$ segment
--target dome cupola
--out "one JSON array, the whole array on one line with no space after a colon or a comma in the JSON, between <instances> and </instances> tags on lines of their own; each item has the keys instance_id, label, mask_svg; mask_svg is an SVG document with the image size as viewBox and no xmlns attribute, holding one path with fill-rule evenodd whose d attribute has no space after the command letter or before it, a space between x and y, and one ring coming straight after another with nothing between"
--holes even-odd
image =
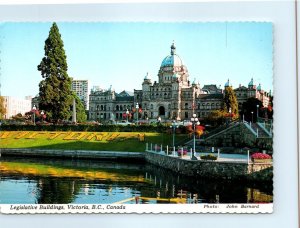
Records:
<instances>
[{"instance_id":1,"label":"dome cupola","mask_svg":"<svg viewBox=\"0 0 300 228\"><path fill-rule=\"evenodd\" d=\"M161 67L165 67L169 66L174 67L180 67L184 64L183 63L181 59L176 53L176 48L174 42L173 42L171 46L171 51L170 55L169 55L163 59L162 64L161 62Z\"/></svg>"},{"instance_id":2,"label":"dome cupola","mask_svg":"<svg viewBox=\"0 0 300 228\"><path fill-rule=\"evenodd\" d=\"M259 86L257 88L258 91L261 91L261 84L259 82Z\"/></svg>"},{"instance_id":3,"label":"dome cupola","mask_svg":"<svg viewBox=\"0 0 300 228\"><path fill-rule=\"evenodd\" d=\"M254 85L253 78L251 78L251 80L248 85L248 87L253 87Z\"/></svg>"},{"instance_id":4,"label":"dome cupola","mask_svg":"<svg viewBox=\"0 0 300 228\"><path fill-rule=\"evenodd\" d=\"M229 82L229 78L227 81L228 82L226 82L224 87L229 87L230 86Z\"/></svg>"}]
</instances>

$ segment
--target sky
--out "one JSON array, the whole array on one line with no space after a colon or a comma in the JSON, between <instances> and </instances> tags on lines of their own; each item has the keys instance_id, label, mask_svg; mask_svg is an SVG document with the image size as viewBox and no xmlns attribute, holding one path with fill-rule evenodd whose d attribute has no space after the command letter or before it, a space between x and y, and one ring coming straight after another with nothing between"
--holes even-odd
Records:
<instances>
[{"instance_id":1,"label":"sky","mask_svg":"<svg viewBox=\"0 0 300 228\"><path fill-rule=\"evenodd\" d=\"M148 72L153 82L159 79L157 75L162 61L170 52L170 47L173 41L175 42L176 52L188 69L191 83L195 79L202 87L207 84L215 84L223 88L228 78L235 89L239 84L247 86L252 77L257 86L260 82L264 91L273 91L273 27L271 22L214 22L210 23L196 22L169 23L145 22L130 22L68 23L57 22L62 37L67 58L69 76L75 79L89 80L89 86L99 86L104 89L108 89L111 85L118 93L124 90L131 91L142 88L143 79ZM48 36L52 23L25 22L21 23L10 23L0 23L0 69L1 95L23 98L27 96L36 96L39 91L38 85L42 78L37 68L44 55L44 43Z\"/></svg>"}]
</instances>

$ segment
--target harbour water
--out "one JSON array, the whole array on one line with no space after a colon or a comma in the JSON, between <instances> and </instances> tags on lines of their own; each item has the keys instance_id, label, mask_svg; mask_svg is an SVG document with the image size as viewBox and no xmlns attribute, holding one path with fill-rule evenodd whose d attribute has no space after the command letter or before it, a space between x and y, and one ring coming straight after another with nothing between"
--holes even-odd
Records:
<instances>
[{"instance_id":1,"label":"harbour water","mask_svg":"<svg viewBox=\"0 0 300 228\"><path fill-rule=\"evenodd\" d=\"M273 189L269 185L223 180L212 180L208 177L203 179L182 176L167 170L145 163L138 163L86 160L56 159L41 158L0 157L0 204L107 204L119 202L124 203L148 203L152 204L159 203L263 203L269 203L273 202Z\"/></svg>"}]
</instances>

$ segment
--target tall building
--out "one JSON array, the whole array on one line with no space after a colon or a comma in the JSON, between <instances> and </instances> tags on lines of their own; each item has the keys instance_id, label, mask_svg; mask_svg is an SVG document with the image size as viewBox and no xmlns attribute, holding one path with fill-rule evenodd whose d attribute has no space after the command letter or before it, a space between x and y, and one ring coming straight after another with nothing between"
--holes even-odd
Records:
<instances>
[{"instance_id":1,"label":"tall building","mask_svg":"<svg viewBox=\"0 0 300 228\"><path fill-rule=\"evenodd\" d=\"M209 85L205 85L201 88L199 83L194 80L191 84L189 73L181 58L176 52L176 50L174 42L171 46L170 54L163 59L157 75L158 80L153 83L148 72L142 81L142 90L134 90L133 96L128 92L124 91L119 94L112 89L102 90L98 88L91 91L90 99L90 119L95 120L105 120L113 118L120 119L126 118L126 112L128 108L131 115L135 115L137 103L139 108L139 118L146 119L156 119L159 117L166 120L168 119L185 120L190 119L195 112L200 119L206 117L214 110L223 109L224 90L214 84ZM270 94L265 92L261 88L260 84L257 88L252 79L247 87L241 86L234 90L240 107L249 97L254 97L262 101L264 107L268 107ZM224 87L230 86L228 80Z\"/></svg>"},{"instance_id":2,"label":"tall building","mask_svg":"<svg viewBox=\"0 0 300 228\"><path fill-rule=\"evenodd\" d=\"M8 119L20 113L23 115L31 110L31 97L27 95L25 99L22 99L10 96L3 96L4 98L4 106L6 109L6 114L4 115L4 119Z\"/></svg>"},{"instance_id":3,"label":"tall building","mask_svg":"<svg viewBox=\"0 0 300 228\"><path fill-rule=\"evenodd\" d=\"M72 78L72 90L75 92L82 102L86 111L87 110L89 109L89 98L88 94L89 90L89 85L88 80L73 80Z\"/></svg>"}]
</instances>

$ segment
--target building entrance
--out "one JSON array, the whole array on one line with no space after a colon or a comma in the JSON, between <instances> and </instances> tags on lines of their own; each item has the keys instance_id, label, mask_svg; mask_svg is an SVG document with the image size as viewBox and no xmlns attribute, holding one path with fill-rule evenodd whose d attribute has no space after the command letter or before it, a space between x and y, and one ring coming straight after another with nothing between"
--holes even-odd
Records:
<instances>
[{"instance_id":1,"label":"building entrance","mask_svg":"<svg viewBox=\"0 0 300 228\"><path fill-rule=\"evenodd\" d=\"M159 109L159 116L164 116L165 114L165 108L162 106L160 106Z\"/></svg>"}]
</instances>

